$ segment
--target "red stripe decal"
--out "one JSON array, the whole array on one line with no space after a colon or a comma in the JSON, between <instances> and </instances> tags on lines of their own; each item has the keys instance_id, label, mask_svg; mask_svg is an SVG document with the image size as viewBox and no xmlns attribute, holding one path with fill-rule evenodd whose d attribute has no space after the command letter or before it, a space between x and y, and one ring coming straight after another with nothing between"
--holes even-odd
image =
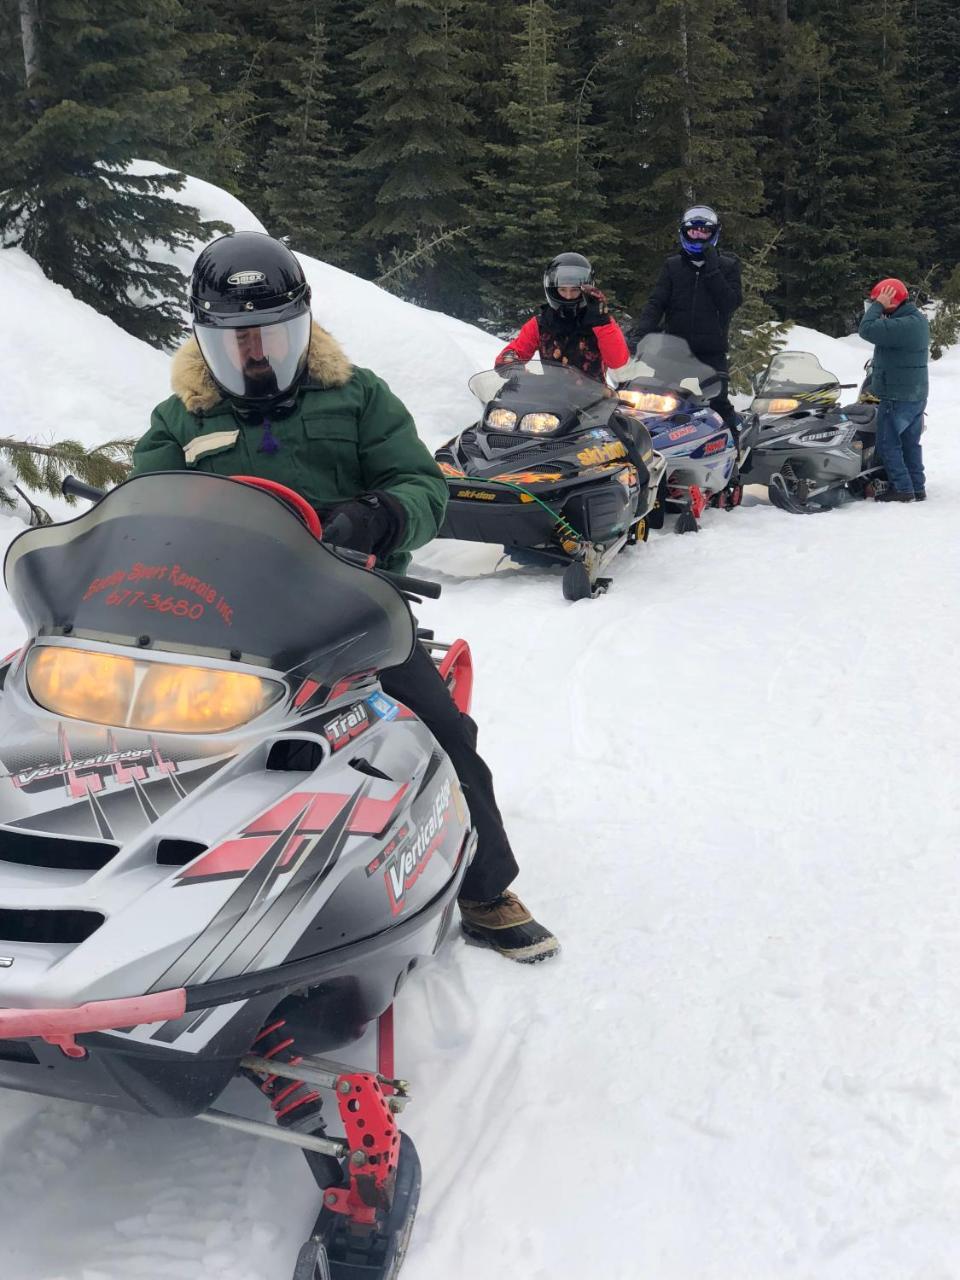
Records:
<instances>
[{"instance_id":1,"label":"red stripe decal","mask_svg":"<svg viewBox=\"0 0 960 1280\"><path fill-rule=\"evenodd\" d=\"M310 700L320 687L319 682L311 679L305 679L296 696L293 704L295 708L299 708Z\"/></svg>"}]
</instances>

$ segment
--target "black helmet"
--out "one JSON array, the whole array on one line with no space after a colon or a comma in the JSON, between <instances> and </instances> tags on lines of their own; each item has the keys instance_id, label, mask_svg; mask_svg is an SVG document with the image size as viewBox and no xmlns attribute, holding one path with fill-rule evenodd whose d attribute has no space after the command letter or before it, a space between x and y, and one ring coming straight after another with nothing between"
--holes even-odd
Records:
<instances>
[{"instance_id":1,"label":"black helmet","mask_svg":"<svg viewBox=\"0 0 960 1280\"><path fill-rule=\"evenodd\" d=\"M298 260L285 245L263 233L241 232L220 237L201 252L192 271L190 303L196 337L204 360L217 386L228 398L246 407L264 408L286 396L297 383L306 366L311 336L310 289Z\"/></svg>"},{"instance_id":2,"label":"black helmet","mask_svg":"<svg viewBox=\"0 0 960 1280\"><path fill-rule=\"evenodd\" d=\"M570 252L564 252L555 257L545 270L543 280L545 294L548 304L563 315L572 316L587 304L582 292L583 285L592 285L594 280L594 272L589 260L581 254ZM557 293L560 287L577 288L582 290L575 299L564 299Z\"/></svg>"}]
</instances>

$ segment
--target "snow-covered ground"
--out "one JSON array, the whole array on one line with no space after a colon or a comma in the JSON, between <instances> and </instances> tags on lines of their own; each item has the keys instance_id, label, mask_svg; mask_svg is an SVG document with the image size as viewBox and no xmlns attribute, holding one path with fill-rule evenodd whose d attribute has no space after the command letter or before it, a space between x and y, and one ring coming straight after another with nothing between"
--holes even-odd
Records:
<instances>
[{"instance_id":1,"label":"snow-covered ground","mask_svg":"<svg viewBox=\"0 0 960 1280\"><path fill-rule=\"evenodd\" d=\"M493 550L438 542L419 554L416 567L444 582L444 597L421 610L423 624L470 637L477 666L475 710L523 872L517 888L565 944L561 960L528 970L455 942L402 993L398 1008L398 1067L416 1086L404 1123L421 1150L425 1185L405 1280L943 1280L960 1276L960 953L955 635L960 624L960 443L953 409L960 397L960 350L932 366L926 506L855 505L814 519L787 516L753 495L737 513L708 512L699 536L658 535L618 559L612 591L598 602L564 603L556 576L498 569ZM193 1122L165 1123L9 1094L0 1098L0 1276L18 1280L287 1280L316 1206L300 1156ZM90 441L140 432L165 388L167 362L47 282L20 252L0 252L2 367L10 434L69 433ZM380 371L412 407L431 446L472 418L466 376L489 364L498 342L458 321L417 310L338 270L307 261L318 314L356 361ZM813 351L846 382L858 381L867 347L797 329L789 345ZM239 216L212 187L190 184L208 216ZM0 608L0 642L14 648L23 630L8 604Z\"/></svg>"}]
</instances>

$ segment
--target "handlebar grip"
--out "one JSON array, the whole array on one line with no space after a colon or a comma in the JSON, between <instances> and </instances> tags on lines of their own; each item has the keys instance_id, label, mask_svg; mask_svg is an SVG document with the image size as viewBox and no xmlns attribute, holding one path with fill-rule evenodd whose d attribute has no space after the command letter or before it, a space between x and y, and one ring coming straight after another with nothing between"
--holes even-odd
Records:
<instances>
[{"instance_id":1,"label":"handlebar grip","mask_svg":"<svg viewBox=\"0 0 960 1280\"><path fill-rule=\"evenodd\" d=\"M402 590L433 599L437 599L441 596L442 590L440 584L431 581L385 571L381 571L392 582Z\"/></svg>"},{"instance_id":2,"label":"handlebar grip","mask_svg":"<svg viewBox=\"0 0 960 1280\"><path fill-rule=\"evenodd\" d=\"M442 591L440 584L430 581L395 573L379 568L372 568L373 572L388 580L402 591L409 592L432 599L438 599ZM330 549L342 558L361 568L371 568L372 556L348 548L327 543ZM325 527L325 532L333 525Z\"/></svg>"},{"instance_id":3,"label":"handlebar grip","mask_svg":"<svg viewBox=\"0 0 960 1280\"><path fill-rule=\"evenodd\" d=\"M64 495L69 497L84 498L94 502L98 501L104 497L106 491L81 481L74 476L68 475L62 480L61 490Z\"/></svg>"}]
</instances>

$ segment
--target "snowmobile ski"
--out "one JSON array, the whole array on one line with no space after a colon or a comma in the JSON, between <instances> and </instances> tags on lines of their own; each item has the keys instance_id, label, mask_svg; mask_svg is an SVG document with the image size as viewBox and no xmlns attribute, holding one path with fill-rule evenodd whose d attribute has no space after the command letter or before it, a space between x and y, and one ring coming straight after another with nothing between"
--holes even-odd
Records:
<instances>
[{"instance_id":1,"label":"snowmobile ski","mask_svg":"<svg viewBox=\"0 0 960 1280\"><path fill-rule=\"evenodd\" d=\"M301 1248L292 1280L393 1280L398 1275L409 1243L421 1189L421 1166L415 1147L407 1135L402 1133L391 1205L371 1226L358 1226L328 1205L328 1196L335 1202L339 1188L325 1193L325 1202L310 1237Z\"/></svg>"}]
</instances>

